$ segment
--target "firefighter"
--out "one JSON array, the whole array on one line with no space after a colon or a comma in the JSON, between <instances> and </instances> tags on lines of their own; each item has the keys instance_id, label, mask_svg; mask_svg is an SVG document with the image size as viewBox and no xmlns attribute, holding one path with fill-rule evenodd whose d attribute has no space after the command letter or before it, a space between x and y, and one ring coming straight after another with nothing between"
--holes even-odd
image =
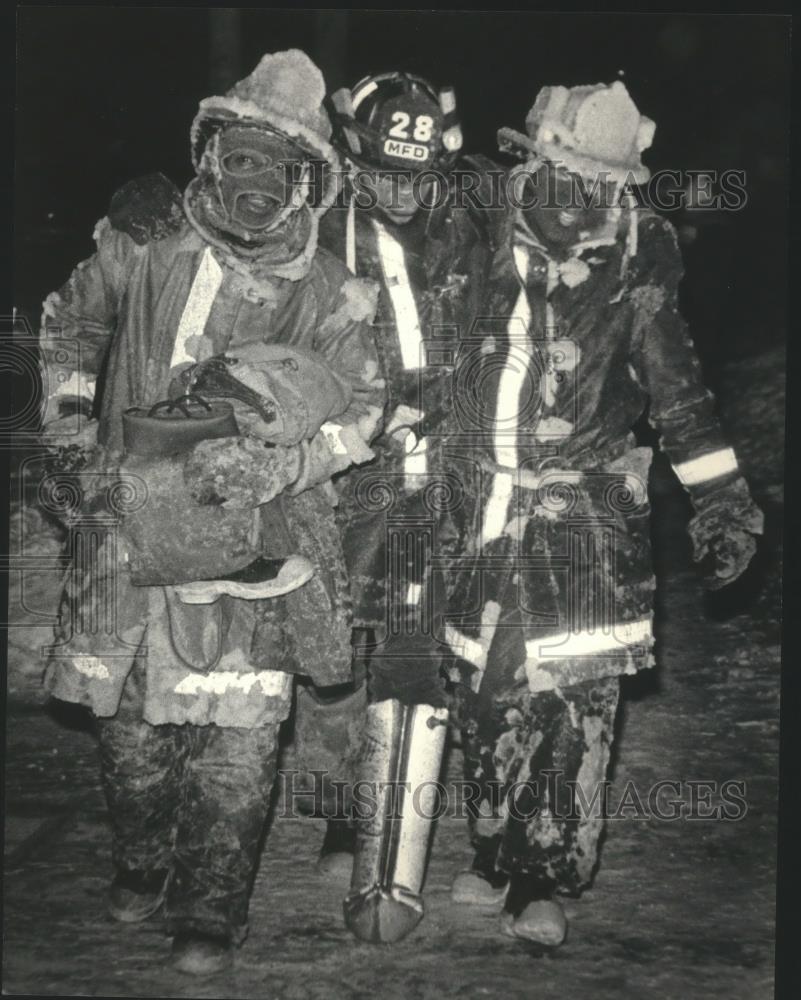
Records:
<instances>
[{"instance_id":1,"label":"firefighter","mask_svg":"<svg viewBox=\"0 0 801 1000\"><path fill-rule=\"evenodd\" d=\"M449 713L440 671L441 649L433 639L444 606L432 559L448 553L448 532L442 528L459 490L439 474L442 419L448 411L455 347L477 304L478 278L489 257L479 213L455 199L457 159L463 142L453 92L411 74L387 71L332 94L334 139L350 170L343 198L324 220L320 240L342 258L354 274L376 280L380 288L376 326L381 375L386 381L385 428L374 446L378 456L358 474L339 477L345 550L354 605L354 643L361 674L370 674L361 760L354 777L371 783L437 780ZM360 819L350 893L345 904L345 922L358 938L391 942L407 934L422 916L421 891L431 820L409 802L400 804L398 822L384 822L393 805L381 795L371 815ZM492 164L467 158L457 165L462 171L483 174ZM364 688L349 698L363 707ZM387 851L394 861L381 867Z\"/></svg>"},{"instance_id":2,"label":"firefighter","mask_svg":"<svg viewBox=\"0 0 801 1000\"><path fill-rule=\"evenodd\" d=\"M95 230L97 250L45 304L42 337L48 392L44 423L50 444L84 448L75 487L122 482L91 541L86 522L97 512L95 488L90 509L76 501L72 519L84 526L73 534L74 559L45 685L53 696L90 707L97 721L103 781L112 822L114 877L109 898L111 916L125 922L141 921L163 906L175 966L186 973L209 974L228 967L247 932L248 900L276 771L278 729L290 711L293 674L308 674L321 686L347 682L352 672L346 571L333 513L332 474L373 455L367 444L380 418L383 398L371 328L376 289L317 246L319 221L336 197L339 158L332 147L321 73L303 52L294 50L265 55L254 71L224 96L204 99L190 131L195 176L181 196L161 174L126 186L112 201L111 211ZM254 527L274 558L298 553L314 572L270 600L269 572L231 579L223 571L184 589L167 585L134 585L126 550L126 524L138 521L138 542L147 537L148 481L125 471L124 418L145 414L190 373L187 389L196 384L202 368L207 388L237 400L238 435L205 439L166 463L195 504L186 510L187 560L195 531L200 542L204 506L227 517L259 508ZM302 381L276 390L289 404L276 411L257 391L270 358ZM321 413L346 411L322 429L302 378L321 364L336 377L314 381ZM85 627L92 615L113 604L117 614L108 629ZM290 439L259 433L277 414L285 416ZM314 161L327 167L322 191L304 182ZM109 514L122 516L118 537L109 529ZM152 494L163 499L164 490L151 478ZM223 567L231 553L219 551Z\"/></svg>"},{"instance_id":3,"label":"firefighter","mask_svg":"<svg viewBox=\"0 0 801 1000\"><path fill-rule=\"evenodd\" d=\"M603 792L622 675L651 666L654 579L650 559L647 481L652 449L638 446L631 429L645 411L695 509L688 531L709 588L723 587L744 572L764 523L721 428L676 300L683 266L671 224L637 204L633 194L649 175L640 155L651 143L655 124L640 114L622 81L607 86L544 87L527 116L525 134L502 128L500 147L520 155L504 186L508 207L494 219L494 254L482 314L488 318L458 359L450 455L468 446L465 458L453 460L465 490L459 561L449 592L447 636L453 658L449 666L463 732L466 773L477 794L469 825L476 858L470 871L459 873L452 888L454 903L499 908L503 933L551 947L561 944L567 929L559 894L578 895L591 881L603 819Z\"/></svg>"}]
</instances>

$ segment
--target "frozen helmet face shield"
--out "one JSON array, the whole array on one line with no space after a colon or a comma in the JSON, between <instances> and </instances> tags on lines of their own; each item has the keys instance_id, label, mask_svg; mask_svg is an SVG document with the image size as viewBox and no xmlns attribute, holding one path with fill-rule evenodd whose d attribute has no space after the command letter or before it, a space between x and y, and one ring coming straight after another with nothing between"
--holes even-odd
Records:
<instances>
[{"instance_id":1,"label":"frozen helmet face shield","mask_svg":"<svg viewBox=\"0 0 801 1000\"><path fill-rule=\"evenodd\" d=\"M210 163L218 203L216 212L218 225L246 244L261 243L276 232L296 222L293 218L305 203L309 186L303 182L308 170L310 156L300 146L281 134L261 127L229 125L214 134L209 142L204 159Z\"/></svg>"}]
</instances>

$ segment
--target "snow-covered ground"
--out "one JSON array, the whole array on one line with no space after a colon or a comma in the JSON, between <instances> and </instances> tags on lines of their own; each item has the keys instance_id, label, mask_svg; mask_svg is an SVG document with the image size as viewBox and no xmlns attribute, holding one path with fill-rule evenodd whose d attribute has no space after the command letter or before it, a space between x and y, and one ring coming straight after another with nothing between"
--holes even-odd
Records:
<instances>
[{"instance_id":1,"label":"snow-covered ground","mask_svg":"<svg viewBox=\"0 0 801 1000\"><path fill-rule=\"evenodd\" d=\"M157 919L137 926L115 925L105 913L105 893L110 873L109 840L92 739L76 712L41 709L39 645L50 640L48 627L11 628L7 782L5 990L10 993L305 998L417 997L602 998L612 997L762 1000L772 996L778 710L784 372L783 352L776 350L726 368L719 393L724 422L767 517L766 545L754 573L730 594L705 599L683 539L687 505L673 477L657 463L653 485L655 551L659 575L657 673L627 681L613 768L612 802L631 782L645 790L661 779L682 782L685 798L691 781L743 781L746 810L740 821L625 819L610 821L595 886L567 908L571 926L566 945L547 957L499 935L492 913L455 911L447 897L450 880L470 859L464 822L446 818L439 824L426 887L427 917L407 940L392 948L355 943L342 926L341 905L345 885L328 883L313 871L323 825L314 819L275 820L268 837L251 905L251 932L233 971L206 983L185 979L164 964L169 950ZM53 615L55 572L26 573L17 624L36 624L36 614ZM29 556L56 552L57 535L42 528L34 511L17 508L15 525ZM459 753L451 751L448 774L459 777Z\"/></svg>"}]
</instances>

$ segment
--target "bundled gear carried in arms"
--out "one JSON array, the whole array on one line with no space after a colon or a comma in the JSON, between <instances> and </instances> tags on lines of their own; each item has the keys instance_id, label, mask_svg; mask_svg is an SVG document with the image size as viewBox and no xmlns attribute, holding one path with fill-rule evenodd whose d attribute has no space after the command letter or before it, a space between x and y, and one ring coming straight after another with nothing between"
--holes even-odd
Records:
<instances>
[{"instance_id":1,"label":"bundled gear carried in arms","mask_svg":"<svg viewBox=\"0 0 801 1000\"><path fill-rule=\"evenodd\" d=\"M285 560L271 558L270 539L262 537L258 500L274 504L272 496L291 484L300 469L287 448L314 437L323 425L346 410L352 395L348 384L311 352L279 344L244 344L235 359L222 355L184 368L172 381L172 398L149 409L130 407L123 415L124 456L120 470L138 474L150 484L147 506L123 519L122 536L127 543L132 582L138 585L173 585L184 603L206 603L223 592L254 600L277 596L305 583L315 571L308 560L296 554ZM243 497L243 484L214 477L193 449L202 441L238 438L241 430L253 445L264 444L261 497L251 480ZM237 442L230 439L228 452L236 456Z\"/></svg>"}]
</instances>

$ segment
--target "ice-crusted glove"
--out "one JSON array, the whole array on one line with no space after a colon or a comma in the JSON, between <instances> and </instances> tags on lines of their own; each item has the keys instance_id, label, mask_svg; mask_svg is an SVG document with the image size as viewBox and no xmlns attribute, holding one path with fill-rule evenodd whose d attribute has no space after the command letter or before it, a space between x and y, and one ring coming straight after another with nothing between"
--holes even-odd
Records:
<instances>
[{"instance_id":1,"label":"ice-crusted glove","mask_svg":"<svg viewBox=\"0 0 801 1000\"><path fill-rule=\"evenodd\" d=\"M704 587L709 590L717 590L726 586L738 578L748 566L757 549L755 536L745 531L735 529L712 539L708 544L708 554L704 561L712 565L703 578Z\"/></svg>"},{"instance_id":2,"label":"ice-crusted glove","mask_svg":"<svg viewBox=\"0 0 801 1000\"><path fill-rule=\"evenodd\" d=\"M230 509L243 509L254 508L268 502L297 480L301 469L300 446L269 445L252 437L208 439L196 445L184 463L183 476L192 496L200 505L219 504Z\"/></svg>"},{"instance_id":3,"label":"ice-crusted glove","mask_svg":"<svg viewBox=\"0 0 801 1000\"><path fill-rule=\"evenodd\" d=\"M88 419L84 414L78 412L48 422L43 429L42 443L47 446L50 454L50 466L56 470L66 472L76 472L93 464L98 452L97 436L99 424L97 420Z\"/></svg>"},{"instance_id":4,"label":"ice-crusted glove","mask_svg":"<svg viewBox=\"0 0 801 1000\"><path fill-rule=\"evenodd\" d=\"M756 536L762 534L764 527L764 515L753 501L744 479L740 478L733 483L707 497L695 501L697 513L691 520L688 527L694 550L694 560L705 568L704 585L708 590L717 590L733 582L745 571L757 550Z\"/></svg>"},{"instance_id":5,"label":"ice-crusted glove","mask_svg":"<svg viewBox=\"0 0 801 1000\"><path fill-rule=\"evenodd\" d=\"M41 442L47 449L45 462L48 474L40 484L40 491L47 507L65 527L70 527L85 516L107 511L109 482L105 465L105 450L97 443L98 421L87 418L83 412L75 412L50 421L43 428ZM76 503L68 502L71 495L76 498Z\"/></svg>"},{"instance_id":6,"label":"ice-crusted glove","mask_svg":"<svg viewBox=\"0 0 801 1000\"><path fill-rule=\"evenodd\" d=\"M292 496L325 482L354 465L360 465L374 458L375 454L366 442L374 435L381 417L381 411L376 408L370 408L370 412L364 415L355 423L344 424L330 423L324 424L319 433L310 441L300 444L300 472L295 482L287 489Z\"/></svg>"}]
</instances>

